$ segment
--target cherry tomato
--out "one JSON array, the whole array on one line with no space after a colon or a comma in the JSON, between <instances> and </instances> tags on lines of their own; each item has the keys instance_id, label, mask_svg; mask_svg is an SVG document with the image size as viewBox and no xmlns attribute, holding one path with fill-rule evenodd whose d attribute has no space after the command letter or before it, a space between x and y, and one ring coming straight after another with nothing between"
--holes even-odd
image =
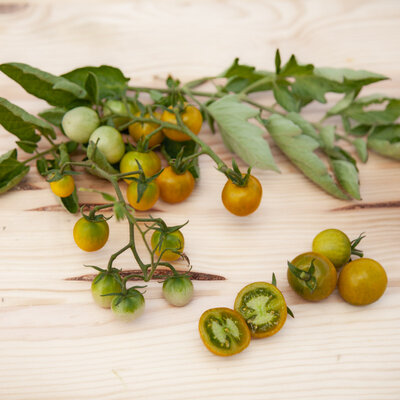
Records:
<instances>
[{"instance_id":1,"label":"cherry tomato","mask_svg":"<svg viewBox=\"0 0 400 400\"><path fill-rule=\"evenodd\" d=\"M350 262L344 266L339 276L338 285L339 292L342 298L347 302L354 305L367 305L376 301L382 296L386 289L387 285L387 276L383 267L377 261L367 258L361 258Z\"/></svg>"},{"instance_id":2,"label":"cherry tomato","mask_svg":"<svg viewBox=\"0 0 400 400\"><path fill-rule=\"evenodd\" d=\"M230 356L238 353L244 350L249 345L251 336L250 331L243 317L236 311L226 308L214 308L206 311L201 315L199 322L199 328L200 336L205 346L213 353L220 356Z\"/></svg>"},{"instance_id":3,"label":"cherry tomato","mask_svg":"<svg viewBox=\"0 0 400 400\"><path fill-rule=\"evenodd\" d=\"M164 281L162 290L164 298L172 305L180 307L188 304L192 300L193 296L193 284L188 276L171 276Z\"/></svg>"},{"instance_id":4,"label":"cherry tomato","mask_svg":"<svg viewBox=\"0 0 400 400\"><path fill-rule=\"evenodd\" d=\"M132 321L138 317L143 313L145 305L145 300L142 294L137 290L132 288L127 290L127 294L119 295L115 296L111 304L111 309L115 316L122 320L128 321Z\"/></svg>"},{"instance_id":5,"label":"cherry tomato","mask_svg":"<svg viewBox=\"0 0 400 400\"><path fill-rule=\"evenodd\" d=\"M299 271L301 275L300 277L289 269L288 268L287 274L288 282L295 292L305 299L311 301L319 301L325 299L332 293L336 286L337 278L337 273L335 267L328 258L320 254L312 252L308 252L299 255L291 262Z\"/></svg>"},{"instance_id":6,"label":"cherry tomato","mask_svg":"<svg viewBox=\"0 0 400 400\"><path fill-rule=\"evenodd\" d=\"M107 100L103 108L103 113L105 117L111 115L115 115L112 117L115 127L118 129L130 121L130 114L134 115L137 111L137 110L132 103L128 103L129 113L126 106L123 101L117 100Z\"/></svg>"},{"instance_id":7,"label":"cherry tomato","mask_svg":"<svg viewBox=\"0 0 400 400\"><path fill-rule=\"evenodd\" d=\"M258 207L261 201L262 195L262 187L258 179L251 175L250 174L247 184L244 186L238 186L230 180L227 181L222 192L222 200L226 209L235 215L240 216L246 216L254 212Z\"/></svg>"},{"instance_id":8,"label":"cherry tomato","mask_svg":"<svg viewBox=\"0 0 400 400\"><path fill-rule=\"evenodd\" d=\"M314 239L312 245L312 251L321 254L325 256L333 263L336 268L340 268L349 261L351 254L351 243L347 235L341 231L336 229L328 229L319 233Z\"/></svg>"},{"instance_id":9,"label":"cherry tomato","mask_svg":"<svg viewBox=\"0 0 400 400\"><path fill-rule=\"evenodd\" d=\"M148 183L146 188L139 202L137 202L138 196L138 182L134 181L130 181L132 182L128 185L127 192L127 196L129 204L135 209L138 210L143 211L151 209L157 201L159 197L159 190L158 186L154 180Z\"/></svg>"},{"instance_id":10,"label":"cherry tomato","mask_svg":"<svg viewBox=\"0 0 400 400\"><path fill-rule=\"evenodd\" d=\"M186 105L184 111L180 113L183 122L196 136L200 131L203 121L201 113L197 108L191 105ZM180 131L172 129L163 129L164 134L170 139L178 142L190 140L190 136ZM168 111L164 111L161 117L162 121L174 124L176 124L176 117L174 113Z\"/></svg>"},{"instance_id":11,"label":"cherry tomato","mask_svg":"<svg viewBox=\"0 0 400 400\"><path fill-rule=\"evenodd\" d=\"M113 300L115 296L107 296L107 294L114 293L120 293L122 289L120 282L116 278L115 274L105 271L99 273L92 282L91 289L92 296L95 302L101 307L106 308L110 308Z\"/></svg>"},{"instance_id":12,"label":"cherry tomato","mask_svg":"<svg viewBox=\"0 0 400 400\"><path fill-rule=\"evenodd\" d=\"M103 220L98 222L92 221L88 221L86 218L82 217L76 223L73 230L73 236L75 241L79 248L85 251L90 252L95 251L100 249L104 246L108 239L109 235L109 227L107 221Z\"/></svg>"},{"instance_id":13,"label":"cherry tomato","mask_svg":"<svg viewBox=\"0 0 400 400\"><path fill-rule=\"evenodd\" d=\"M98 114L92 109L88 107L77 107L70 110L65 113L62 120L62 126L63 130L67 137L76 142L81 143L87 143L91 135L100 124L100 120Z\"/></svg>"},{"instance_id":14,"label":"cherry tomato","mask_svg":"<svg viewBox=\"0 0 400 400\"><path fill-rule=\"evenodd\" d=\"M234 309L241 314L246 321L249 327L252 337L261 338L271 336L278 332L285 323L287 315L287 308L285 300L282 294L277 287L269 283L263 282L255 282L244 287L238 294L235 301Z\"/></svg>"},{"instance_id":15,"label":"cherry tomato","mask_svg":"<svg viewBox=\"0 0 400 400\"><path fill-rule=\"evenodd\" d=\"M97 146L99 150L103 153L109 163L113 164L120 161L125 152L125 145L121 135L119 131L113 127L107 126L101 126L94 131L90 137L89 141L97 142L98 140Z\"/></svg>"},{"instance_id":16,"label":"cherry tomato","mask_svg":"<svg viewBox=\"0 0 400 400\"><path fill-rule=\"evenodd\" d=\"M154 130L158 128L159 125L155 123L143 122L137 122L129 125L129 133L132 138L137 142L144 136L151 134ZM162 132L163 131L159 131L152 136L149 141L148 147L151 148L155 146L160 144L163 140L164 136ZM157 112L153 112L155 119L161 119L161 115ZM149 118L150 116L149 114L145 114L144 118ZM136 113L136 116L140 116L140 113Z\"/></svg>"},{"instance_id":17,"label":"cherry tomato","mask_svg":"<svg viewBox=\"0 0 400 400\"><path fill-rule=\"evenodd\" d=\"M169 233L163 233L163 237L160 245L160 239L162 234L159 230L155 230L151 238L151 245L154 250L155 248L155 254L158 256L162 255L161 259L164 261L174 261L180 258L180 254L184 249L184 238L183 234L179 230ZM176 253L170 250L165 249L170 249L175 250L180 253Z\"/></svg>"},{"instance_id":18,"label":"cherry tomato","mask_svg":"<svg viewBox=\"0 0 400 400\"><path fill-rule=\"evenodd\" d=\"M193 176L188 170L181 174L177 174L171 166L167 166L162 172L156 179L160 189L160 196L162 200L166 202L171 204L178 203L183 201L190 196L193 190L195 185L195 181Z\"/></svg>"},{"instance_id":19,"label":"cherry tomato","mask_svg":"<svg viewBox=\"0 0 400 400\"><path fill-rule=\"evenodd\" d=\"M59 197L64 198L69 196L74 192L75 186L74 180L72 176L70 175L64 175L60 180L56 181L50 182L50 186L53 193Z\"/></svg>"},{"instance_id":20,"label":"cherry tomato","mask_svg":"<svg viewBox=\"0 0 400 400\"><path fill-rule=\"evenodd\" d=\"M139 161L145 175L145 176L149 177L154 175L160 171L161 167L161 163L160 159L156 153L152 151L144 152L132 151L128 151L123 157L120 163L120 173L127 173L131 171L138 171L137 161ZM124 179L128 183L133 181L129 179ZM138 175L132 175L134 177Z\"/></svg>"}]
</instances>

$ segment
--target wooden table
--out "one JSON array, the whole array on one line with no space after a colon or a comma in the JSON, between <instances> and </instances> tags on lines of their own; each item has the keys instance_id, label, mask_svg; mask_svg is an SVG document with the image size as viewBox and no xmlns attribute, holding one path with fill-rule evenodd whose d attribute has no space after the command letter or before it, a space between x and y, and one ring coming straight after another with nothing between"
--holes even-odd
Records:
<instances>
[{"instance_id":1,"label":"wooden table","mask_svg":"<svg viewBox=\"0 0 400 400\"><path fill-rule=\"evenodd\" d=\"M154 213L173 225L191 220L183 230L194 271L224 276L226 281L194 281L196 292L193 302L182 310L169 306L161 297L161 285L154 280L146 290L146 313L132 324L116 321L110 311L97 308L91 298L89 282L68 280L88 273L83 264L104 266L110 255L127 241L127 224L110 220L111 235L107 246L95 253L83 253L73 244L72 229L77 217L64 212L34 167L18 187L0 197L0 398L5 400L88 399L108 400L181 399L335 399L400 400L400 262L399 251L400 223L400 163L371 154L369 163L360 166L362 202L344 202L328 196L303 177L275 147L272 151L283 173L254 170L265 188L261 208L249 218L238 219L225 211L219 197L225 178L215 170L210 158L201 158L201 177L190 200L174 206L159 202ZM368 89L400 97L400 5L397 0L365 1L241 1L145 0L129 1L47 1L15 2L0 1L1 62L20 61L59 74L79 66L107 64L118 66L137 84L160 86L169 72L183 80L222 72L237 55L246 63L272 70L275 48L280 47L284 61L294 52L301 61L330 66L369 69L393 78ZM364 231L368 234L362 246L368 256L381 262L389 275L388 291L377 303L360 309L344 303L336 290L330 298L318 304L307 303L295 295L287 284L285 261L310 248L313 235L327 227L343 229L351 238ZM215 357L203 347L197 329L199 317L205 309L220 306L232 307L236 292L249 282L270 279L273 271L294 315L277 335L265 340L254 340L246 351L230 359ZM6 76L0 75L0 95L35 114L45 107L45 103L30 96ZM219 135L212 136L206 125L200 135L228 163L233 156L225 149ZM105 182L81 175L78 186L110 190ZM0 155L13 147L14 137L0 128ZM307 118L318 120L325 107L316 104L306 111ZM122 255L116 265L123 268L135 268L130 256ZM97 195L81 193L82 203L99 202Z\"/></svg>"}]
</instances>

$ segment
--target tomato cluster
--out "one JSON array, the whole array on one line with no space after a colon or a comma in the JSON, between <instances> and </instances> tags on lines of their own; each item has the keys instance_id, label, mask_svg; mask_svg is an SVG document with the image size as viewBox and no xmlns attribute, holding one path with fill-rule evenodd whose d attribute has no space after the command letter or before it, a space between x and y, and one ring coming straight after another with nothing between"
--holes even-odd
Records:
<instances>
[{"instance_id":1,"label":"tomato cluster","mask_svg":"<svg viewBox=\"0 0 400 400\"><path fill-rule=\"evenodd\" d=\"M328 297L337 286L341 297L347 302L354 305L368 305L378 300L383 294L387 285L387 276L383 267L374 260L363 257L363 252L355 248L364 236L360 235L357 239L351 241L345 233L336 229L328 229L319 233L313 240L312 247L313 251L301 254L288 263L287 277L290 285L297 294L309 301L319 301ZM356 260L351 260L351 254L362 257ZM338 280L337 275L339 269L341 269Z\"/></svg>"},{"instance_id":2,"label":"tomato cluster","mask_svg":"<svg viewBox=\"0 0 400 400\"><path fill-rule=\"evenodd\" d=\"M220 356L230 356L238 353L242 351L249 345L251 337L256 338L263 338L271 336L277 333L283 326L286 320L288 309L284 297L280 291L276 286L276 283L256 282L248 285L241 289L237 295L234 304L234 309L224 308L215 308L207 310L201 315L199 322L199 328L200 336L205 346L213 353Z\"/></svg>"}]
</instances>

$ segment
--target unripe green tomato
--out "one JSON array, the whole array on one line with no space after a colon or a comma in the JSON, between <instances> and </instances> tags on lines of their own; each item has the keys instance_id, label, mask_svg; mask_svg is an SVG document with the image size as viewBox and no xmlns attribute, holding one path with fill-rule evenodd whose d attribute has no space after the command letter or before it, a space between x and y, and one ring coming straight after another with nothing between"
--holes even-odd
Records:
<instances>
[{"instance_id":1,"label":"unripe green tomato","mask_svg":"<svg viewBox=\"0 0 400 400\"><path fill-rule=\"evenodd\" d=\"M134 289L129 289L127 295L123 295L115 296L111 304L111 308L113 312L116 317L122 320L128 321L132 321L138 317L143 313L145 305L145 301L143 295L138 291Z\"/></svg>"},{"instance_id":2,"label":"unripe green tomato","mask_svg":"<svg viewBox=\"0 0 400 400\"><path fill-rule=\"evenodd\" d=\"M337 229L327 229L317 234L313 240L312 247L312 251L323 255L329 259L332 262L336 269L339 269L349 261L351 254L351 243L347 235L343 232Z\"/></svg>"},{"instance_id":3,"label":"unripe green tomato","mask_svg":"<svg viewBox=\"0 0 400 400\"><path fill-rule=\"evenodd\" d=\"M192 300L193 296L193 285L189 277L185 276L173 276L168 278L164 281L162 290L164 298L172 305L180 307L188 304Z\"/></svg>"},{"instance_id":4,"label":"unripe green tomato","mask_svg":"<svg viewBox=\"0 0 400 400\"><path fill-rule=\"evenodd\" d=\"M106 294L115 293L120 293L122 289L120 284L117 279L113 274L106 272L102 272L97 275L93 281L91 286L91 290L92 296L95 302L101 307L106 308L110 308L112 301L116 296L109 296Z\"/></svg>"},{"instance_id":5,"label":"unripe green tomato","mask_svg":"<svg viewBox=\"0 0 400 400\"><path fill-rule=\"evenodd\" d=\"M118 100L109 100L104 104L103 111L105 117L106 117L112 114L120 116L118 117L113 117L113 121L117 130L123 125L130 121L129 115L134 115L137 111L133 104L129 103L128 104L129 109L130 113L128 113L127 109L125 105L122 101Z\"/></svg>"},{"instance_id":6,"label":"unripe green tomato","mask_svg":"<svg viewBox=\"0 0 400 400\"><path fill-rule=\"evenodd\" d=\"M77 107L66 112L62 120L62 127L67 137L71 138L70 139L79 143L87 143L91 135L100 124L100 120L98 115L92 108L81 106L83 107Z\"/></svg>"},{"instance_id":7,"label":"unripe green tomato","mask_svg":"<svg viewBox=\"0 0 400 400\"><path fill-rule=\"evenodd\" d=\"M97 147L104 155L109 163L113 164L119 162L125 152L125 145L123 141L122 137L119 131L113 127L107 126L101 126L94 131L90 137L90 141L97 142Z\"/></svg>"}]
</instances>

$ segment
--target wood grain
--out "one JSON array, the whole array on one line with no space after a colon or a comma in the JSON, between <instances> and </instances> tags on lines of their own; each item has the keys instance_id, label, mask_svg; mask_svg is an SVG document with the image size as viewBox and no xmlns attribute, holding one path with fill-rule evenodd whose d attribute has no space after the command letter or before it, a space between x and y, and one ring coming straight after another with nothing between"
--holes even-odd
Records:
<instances>
[{"instance_id":1,"label":"wood grain","mask_svg":"<svg viewBox=\"0 0 400 400\"><path fill-rule=\"evenodd\" d=\"M400 398L400 261L399 252L400 222L400 164L372 154L368 163L360 166L362 202L345 202L329 197L305 179L274 146L273 152L282 173L254 170L264 187L263 203L254 215L241 219L225 212L219 197L225 178L216 171L210 159L201 158L201 177L192 196L180 206L157 203L154 213L173 225L191 221L184 229L186 248L195 272L226 277L225 281L195 281L195 300L183 309L170 308L161 297L161 284L152 281L146 291L146 314L130 325L115 320L109 311L97 308L92 302L88 282L69 279L89 273L83 264L105 265L110 255L128 240L127 225L110 220L110 240L102 250L93 254L82 253L74 244L71 233L76 217L65 213L34 168L17 188L0 197L0 400L65 400L76 399L123 400L238 399L396 400ZM135 83L160 86L169 72L183 80L220 73L236 58L264 69L273 69L273 53L278 46L284 59L294 52L301 61L324 65L374 70L393 78L367 89L400 96L399 48L400 26L400 4L397 0L367 1L222 0L122 1L35 1L27 2L0 2L0 24L1 62L22 61L57 74L79 66L106 64L119 66ZM292 293L285 278L287 260L310 248L313 235L326 227L337 227L353 238L363 231L368 234L362 246L367 256L381 261L389 276L388 292L374 305L358 308L342 302L337 292L321 304L309 304ZM205 309L218 306L232 307L236 292L247 283L270 279L273 271L294 315L277 335L265 340L254 340L246 351L230 359L220 359L204 349L197 332L198 319ZM33 98L5 76L0 75L0 95L35 114L47 106L44 102ZM232 157L218 135L212 135L205 126L200 135L228 163ZM111 191L101 179L79 175L77 185ZM14 146L15 139L0 128L0 155ZM315 104L305 110L306 117L318 121L327 106ZM128 255L122 255L115 265L125 269L137 268ZM102 202L98 195L82 192L80 201L92 204Z\"/></svg>"}]
</instances>

